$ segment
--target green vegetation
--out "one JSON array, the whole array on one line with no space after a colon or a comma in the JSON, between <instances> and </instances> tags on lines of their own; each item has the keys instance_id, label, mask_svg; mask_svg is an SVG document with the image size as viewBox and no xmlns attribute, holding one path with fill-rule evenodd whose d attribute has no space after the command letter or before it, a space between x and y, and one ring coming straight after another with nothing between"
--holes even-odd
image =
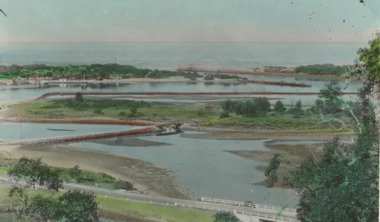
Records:
<instances>
[{"instance_id":1,"label":"green vegetation","mask_svg":"<svg viewBox=\"0 0 380 222\"><path fill-rule=\"evenodd\" d=\"M212 222L212 213L204 211L192 210L170 207L154 205L147 203L140 203L112 197L100 195L96 195L96 201L98 204L98 210L102 212L106 212L105 214L112 217L112 214L120 215L132 218L137 218L141 219L148 218L155 218L172 222ZM49 199L58 199L60 193L35 190L31 190L27 189L26 191L28 195L29 200L36 196L40 195ZM9 192L11 188L4 187L0 187L0 199L5 201L10 200L11 204L17 201L15 198L9 198Z\"/></svg>"},{"instance_id":2,"label":"green vegetation","mask_svg":"<svg viewBox=\"0 0 380 222\"><path fill-rule=\"evenodd\" d=\"M271 106L267 98L263 97L260 97L256 98L252 99L254 100L240 101L234 101L228 100L221 104L223 111L228 112L233 112L237 114L237 115L250 116L254 116L258 114L265 115L269 110L270 112L270 106Z\"/></svg>"},{"instance_id":3,"label":"green vegetation","mask_svg":"<svg viewBox=\"0 0 380 222\"><path fill-rule=\"evenodd\" d=\"M274 107L274 111L278 113L281 113L285 111L286 109L281 101L278 100L275 104Z\"/></svg>"},{"instance_id":4,"label":"green vegetation","mask_svg":"<svg viewBox=\"0 0 380 222\"><path fill-rule=\"evenodd\" d=\"M93 99L84 97L82 102L75 101L75 99L28 103L12 105L12 114L31 120L64 119L98 117L111 117L123 120L141 120L156 121L160 122L165 121L172 121L189 122L197 125L209 127L237 127L254 128L296 130L303 130L323 132L336 132L337 126L329 122L323 122L317 108L308 106L304 106L299 102L294 106L283 106L283 112L276 111L274 105L274 110L270 109L271 105L266 98L257 98L253 100L245 101L246 100L236 101L227 100L219 105L215 104L179 104L125 100ZM337 128L342 128L340 132L350 132L353 126L351 122L351 118L342 111L334 115L344 116L346 124L344 129L339 123ZM330 118L330 114L322 116L325 118Z\"/></svg>"},{"instance_id":5,"label":"green vegetation","mask_svg":"<svg viewBox=\"0 0 380 222\"><path fill-rule=\"evenodd\" d=\"M61 188L63 188L62 180L59 177L57 170L46 165L42 163L40 159L30 159L23 157L18 162L18 163L8 170L8 175L15 179L17 181L21 179L26 180L28 186L35 186L36 184L41 186L45 186L49 189L57 191Z\"/></svg>"},{"instance_id":6,"label":"green vegetation","mask_svg":"<svg viewBox=\"0 0 380 222\"><path fill-rule=\"evenodd\" d=\"M162 206L146 203L139 203L125 200L118 198L107 197L98 195L97 199L99 202L99 209L116 214L123 215L136 218L153 218L158 219L163 221L174 222L212 222L212 213L207 211L191 210L187 209Z\"/></svg>"},{"instance_id":7,"label":"green vegetation","mask_svg":"<svg viewBox=\"0 0 380 222\"><path fill-rule=\"evenodd\" d=\"M97 204L94 194L85 191L73 190L68 191L57 197L57 195L30 194L28 189L18 187L14 187L9 190L8 195L11 201L11 210L16 216L18 220L27 221L41 221L45 222L50 221L62 221L85 222L94 222L98 221Z\"/></svg>"},{"instance_id":8,"label":"green vegetation","mask_svg":"<svg viewBox=\"0 0 380 222\"><path fill-rule=\"evenodd\" d=\"M79 79L88 78L86 79L96 78L100 80L104 78L108 78L112 76L117 76L121 78L164 78L174 76L181 76L189 78L194 76L191 74L187 74L182 72L170 71L159 70L141 69L128 65L110 64L94 64L90 65L84 65L52 66L39 65L27 66L14 66L8 67L8 71L0 72L0 79L18 78L19 77L23 78L38 77L44 77L56 79L64 77L67 78Z\"/></svg>"},{"instance_id":9,"label":"green vegetation","mask_svg":"<svg viewBox=\"0 0 380 222\"><path fill-rule=\"evenodd\" d=\"M240 220L234 215L230 213L222 212L218 213L217 213L213 216L214 218L214 222L240 222Z\"/></svg>"},{"instance_id":10,"label":"green vegetation","mask_svg":"<svg viewBox=\"0 0 380 222\"><path fill-rule=\"evenodd\" d=\"M267 178L266 183L267 181L267 187L273 187L273 186L278 180L278 178L277 171L280 166L281 162L280 161L280 154L275 153L271 159L269 164L265 170L265 175Z\"/></svg>"},{"instance_id":11,"label":"green vegetation","mask_svg":"<svg viewBox=\"0 0 380 222\"><path fill-rule=\"evenodd\" d=\"M371 45L371 49L363 50L359 51L362 60L370 74L359 94L359 101L356 105L357 115L353 114L356 118L359 134L355 142L350 144L344 143L340 143L338 139L334 139L332 142L325 144L323 155L318 161L308 160L300 165L288 180L289 184L298 190L301 194L301 198L297 210L298 216L301 221L331 222L336 221L358 222L367 221L378 221L379 211L379 189L378 185L379 179L379 134L376 121L376 117L370 102L370 98L374 85L379 82L378 75L378 71L380 67L378 60L371 60L378 57L378 45ZM324 97L332 102L336 101L340 104L340 99L335 99L329 92ZM328 91L332 92L336 91L332 84ZM379 42L378 37L375 41Z\"/></svg>"},{"instance_id":12,"label":"green vegetation","mask_svg":"<svg viewBox=\"0 0 380 222\"><path fill-rule=\"evenodd\" d=\"M65 168L49 167L58 171L59 177L61 179L66 182L71 183L79 183L89 185L93 185L107 187L111 187L117 189L134 190L134 188L132 184L126 181L124 181L118 180L111 176L104 173L95 173L87 171L84 171L79 168L79 166L73 166L75 167L69 169Z\"/></svg>"},{"instance_id":13,"label":"green vegetation","mask_svg":"<svg viewBox=\"0 0 380 222\"><path fill-rule=\"evenodd\" d=\"M371 78L373 78L375 82L380 82L380 35L378 35L378 37L373 40L370 45L370 49L366 48L362 49L359 50L360 60L366 68L369 73Z\"/></svg>"},{"instance_id":14,"label":"green vegetation","mask_svg":"<svg viewBox=\"0 0 380 222\"><path fill-rule=\"evenodd\" d=\"M59 174L57 169L48 166L42 163L40 159L30 159L23 157L14 166L9 169L8 174L17 181L23 179L26 181L25 188L15 186L10 189L8 195L10 199L12 213L16 215L17 219L22 219L28 221L64 221L83 222L98 221L97 206L94 194L84 191L75 190L69 191L58 197L38 194L37 195L29 194L29 189L27 188L33 187L37 184L41 186L45 186L48 190L59 191L59 188L63 188L63 181L59 178ZM75 168L71 173L74 174L80 175L79 169Z\"/></svg>"},{"instance_id":15,"label":"green vegetation","mask_svg":"<svg viewBox=\"0 0 380 222\"><path fill-rule=\"evenodd\" d=\"M306 73L310 74L327 75L341 75L345 73L349 67L347 66L337 66L330 64L318 64L316 65L299 66L294 69L294 71L297 73Z\"/></svg>"},{"instance_id":16,"label":"green vegetation","mask_svg":"<svg viewBox=\"0 0 380 222\"><path fill-rule=\"evenodd\" d=\"M341 108L344 103L341 93L342 93L342 90L337 81L332 81L332 82L326 85L320 90L320 94L319 97L323 99L324 103L322 107L322 112L325 113L336 113L342 110L341 109Z\"/></svg>"},{"instance_id":17,"label":"green vegetation","mask_svg":"<svg viewBox=\"0 0 380 222\"><path fill-rule=\"evenodd\" d=\"M29 159L24 157L19 160L15 165L6 167L7 173L17 181L21 179L27 180L28 186L33 186L37 184L41 186L47 186L47 188L53 190L58 191L59 188L63 188L62 182L73 183L78 183L82 184L106 187L110 188L130 190L135 190L132 184L126 181L118 180L111 176L104 173L95 173L81 170L78 165L70 169L66 168L52 167L45 164L41 162L41 159Z\"/></svg>"}]
</instances>

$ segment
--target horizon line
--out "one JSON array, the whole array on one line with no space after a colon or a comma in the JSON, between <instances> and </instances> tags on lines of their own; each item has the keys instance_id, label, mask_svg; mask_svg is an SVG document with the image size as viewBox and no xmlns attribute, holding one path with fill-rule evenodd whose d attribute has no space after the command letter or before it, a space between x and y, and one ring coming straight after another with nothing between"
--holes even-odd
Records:
<instances>
[{"instance_id":1,"label":"horizon line","mask_svg":"<svg viewBox=\"0 0 380 222\"><path fill-rule=\"evenodd\" d=\"M125 41L127 42L119 41L91 41L85 42L87 41L67 41L61 42L57 41L37 42L22 42L24 41L16 42L1 42L0 40L0 44L291 44L314 43L325 43L329 44L330 43L355 44L368 43L368 41L286 41L282 42L274 41L244 41L238 42L218 41Z\"/></svg>"}]
</instances>

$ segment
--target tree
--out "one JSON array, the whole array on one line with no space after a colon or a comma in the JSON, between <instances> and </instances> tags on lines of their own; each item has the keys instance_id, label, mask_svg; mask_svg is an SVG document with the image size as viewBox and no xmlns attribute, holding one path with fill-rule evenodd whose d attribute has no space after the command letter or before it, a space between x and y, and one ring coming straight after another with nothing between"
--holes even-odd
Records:
<instances>
[{"instance_id":1,"label":"tree","mask_svg":"<svg viewBox=\"0 0 380 222\"><path fill-rule=\"evenodd\" d=\"M259 113L261 113L265 114L265 113L270 111L270 103L266 97L257 97L259 98L254 98L254 105L256 109Z\"/></svg>"},{"instance_id":2,"label":"tree","mask_svg":"<svg viewBox=\"0 0 380 222\"><path fill-rule=\"evenodd\" d=\"M8 175L12 177L17 181L21 179L25 179L27 183L27 187L35 186L37 184L41 186L45 186L49 189L57 191L61 188L63 188L63 183L60 178L57 170L46 165L41 162L41 159L29 159L24 157L17 161L19 162L7 171Z\"/></svg>"},{"instance_id":3,"label":"tree","mask_svg":"<svg viewBox=\"0 0 380 222\"><path fill-rule=\"evenodd\" d=\"M361 104L361 112L358 136L354 144L341 144L337 138L326 144L324 150L321 160L317 161L308 160L302 164L292 175L288 182L301 193L301 198L297 208L298 216L301 221L313 221L317 222L322 221L346 221L351 222L374 221L378 221L379 209L378 210L379 194L378 182L379 180L379 138L376 118L370 100L370 96L374 84L378 82L376 75L376 67L380 64L369 62L365 65L370 74L359 93L359 101ZM328 92L324 97L333 102L335 98ZM360 50L359 53L367 52L369 57L374 56L370 50Z\"/></svg>"},{"instance_id":4,"label":"tree","mask_svg":"<svg viewBox=\"0 0 380 222\"><path fill-rule=\"evenodd\" d=\"M234 102L229 99L227 100L223 102L222 102L221 106L224 112L225 111L229 112L233 111Z\"/></svg>"},{"instance_id":5,"label":"tree","mask_svg":"<svg viewBox=\"0 0 380 222\"><path fill-rule=\"evenodd\" d=\"M265 175L267 178L266 183L267 181L267 187L273 187L273 186L278 180L277 170L279 167L281 163L280 160L280 154L275 153L271 159L269 164L265 170Z\"/></svg>"},{"instance_id":6,"label":"tree","mask_svg":"<svg viewBox=\"0 0 380 222\"><path fill-rule=\"evenodd\" d=\"M378 35L370 44L370 48L368 49L369 48L360 49L358 53L360 57L359 58L368 71L370 75L370 77L374 79L374 81L379 82L380 82L380 34L376 34Z\"/></svg>"},{"instance_id":7,"label":"tree","mask_svg":"<svg viewBox=\"0 0 380 222\"><path fill-rule=\"evenodd\" d=\"M95 199L97 197L93 194L85 191L75 190L70 190L58 198L60 207L59 205L61 219L66 219L66 221L79 222L89 222L98 221L97 207L97 203Z\"/></svg>"},{"instance_id":8,"label":"tree","mask_svg":"<svg viewBox=\"0 0 380 222\"><path fill-rule=\"evenodd\" d=\"M339 84L335 79L334 81L332 81L328 84L323 87L320 91L320 93L319 97L324 100L324 110L322 110L326 113L336 113L340 111L341 111L341 107L344 102L342 98L342 90Z\"/></svg>"},{"instance_id":9,"label":"tree","mask_svg":"<svg viewBox=\"0 0 380 222\"><path fill-rule=\"evenodd\" d=\"M278 100L275 104L274 107L275 112L284 112L286 109L281 101Z\"/></svg>"},{"instance_id":10,"label":"tree","mask_svg":"<svg viewBox=\"0 0 380 222\"><path fill-rule=\"evenodd\" d=\"M325 222L340 221L356 222L363 221L378 221L378 190L377 185L378 175L378 171L371 160L367 155L358 154L358 150L364 148L358 143L355 148L356 154L352 156L346 155L343 150L344 145L338 143L338 139L326 145L322 159L316 162L309 160L303 163L299 169L294 173L290 179L290 184L301 190L301 199L297 209L298 217L301 221L321 221ZM369 134L363 134L359 137L365 137ZM367 146L365 146L365 150L369 151Z\"/></svg>"},{"instance_id":11,"label":"tree","mask_svg":"<svg viewBox=\"0 0 380 222\"><path fill-rule=\"evenodd\" d=\"M10 205L11 211L16 215L17 219L20 219L28 213L28 209L27 207L29 203L29 197L25 191L25 189L24 188L16 187L12 187L9 192L7 196L11 198Z\"/></svg>"},{"instance_id":12,"label":"tree","mask_svg":"<svg viewBox=\"0 0 380 222\"><path fill-rule=\"evenodd\" d=\"M220 212L213 215L214 219L214 222L240 222L240 220L234 215L230 213L224 212Z\"/></svg>"},{"instance_id":13,"label":"tree","mask_svg":"<svg viewBox=\"0 0 380 222\"><path fill-rule=\"evenodd\" d=\"M75 101L78 102L83 102L83 98L82 94L78 92L77 94L76 92Z\"/></svg>"},{"instance_id":14,"label":"tree","mask_svg":"<svg viewBox=\"0 0 380 222\"><path fill-rule=\"evenodd\" d=\"M24 217L28 221L41 221L45 222L50 221L59 221L82 222L94 222L99 221L97 210L97 204L94 194L89 192L76 190L70 190L57 198L47 197L39 195L29 198L24 188L13 187L8 196L12 198L12 203L17 201L17 204L11 205L16 209L17 217L20 218Z\"/></svg>"}]
</instances>

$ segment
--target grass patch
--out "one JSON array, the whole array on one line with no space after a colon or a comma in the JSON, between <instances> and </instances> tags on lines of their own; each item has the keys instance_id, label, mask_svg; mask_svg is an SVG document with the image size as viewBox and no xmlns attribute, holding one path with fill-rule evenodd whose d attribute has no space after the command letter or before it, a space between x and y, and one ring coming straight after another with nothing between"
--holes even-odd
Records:
<instances>
[{"instance_id":1,"label":"grass patch","mask_svg":"<svg viewBox=\"0 0 380 222\"><path fill-rule=\"evenodd\" d=\"M99 208L108 212L134 217L141 218L154 218L164 220L170 222L212 222L213 218L212 217L213 213L204 211L184 209L180 208L161 206L151 204L147 203L140 203L129 201L123 199L101 196L97 196L97 200L99 201Z\"/></svg>"},{"instance_id":2,"label":"grass patch","mask_svg":"<svg viewBox=\"0 0 380 222\"><path fill-rule=\"evenodd\" d=\"M147 203L142 203L130 201L118 198L111 197L107 197L102 195L97 195L96 199L98 203L98 209L104 211L121 215L144 219L145 218L152 218L164 220L170 222L211 222L213 221L212 217L213 213L205 211L184 209L180 208L155 205ZM28 193L31 197L35 196L39 194L46 197L57 198L61 194L66 191L55 192L47 191L43 191L28 189ZM0 186L0 200L4 201L8 200L8 193L11 188L5 187Z\"/></svg>"},{"instance_id":3,"label":"grass patch","mask_svg":"<svg viewBox=\"0 0 380 222\"><path fill-rule=\"evenodd\" d=\"M329 124L320 124L321 120L318 115L301 115L295 116L294 114L284 113L268 112L264 115L244 116L233 113L229 113L228 117L220 118L220 115L223 111L219 104L179 104L125 100L93 99L86 99L81 102L73 100L64 100L48 101L20 104L11 106L13 113L18 115L17 116L32 120L57 119L73 119L95 117L103 118L108 117L127 120L134 119L156 121L178 121L212 127L237 127L280 130L304 130L320 132L329 132L338 130ZM347 124L347 128L340 132L351 132L353 127L352 124ZM303 109L309 108L305 106Z\"/></svg>"}]
</instances>

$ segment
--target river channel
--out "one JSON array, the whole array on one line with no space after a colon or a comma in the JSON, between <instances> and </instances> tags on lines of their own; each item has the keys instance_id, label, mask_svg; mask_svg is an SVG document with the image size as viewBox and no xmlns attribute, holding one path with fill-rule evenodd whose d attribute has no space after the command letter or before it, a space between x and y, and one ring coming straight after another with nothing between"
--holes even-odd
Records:
<instances>
[{"instance_id":1,"label":"river channel","mask_svg":"<svg viewBox=\"0 0 380 222\"><path fill-rule=\"evenodd\" d=\"M72 145L78 148L88 150L106 152L122 155L146 161L169 170L173 173L179 185L196 196L204 196L229 199L281 206L296 206L297 198L292 191L279 188L267 188L256 183L263 181L265 177L263 171L257 168L262 163L240 157L228 151L248 151L252 150L267 151L266 143L273 141L271 137L259 139L219 139L204 137L194 137L194 134L205 134L201 131L186 131L181 134L166 136L157 136L153 135L139 136L138 138L146 141L159 142L160 145L148 146L138 145L130 146L126 145L122 146L98 143L94 141L80 142ZM15 140L29 138L35 138L80 135L89 133L110 132L132 129L130 126L100 125L51 124L13 123L0 122L0 140ZM135 83L118 86L96 87L87 87L86 92L229 92L243 92L259 90L261 86L253 84L207 84L203 82L192 83L182 82L178 83ZM32 100L48 92L75 92L83 90L77 87L41 87L30 85L22 86L0 86L0 102L8 104L28 100ZM298 91L311 92L318 92L319 88L329 82L322 80L309 80L305 79L300 82L312 85L309 89L298 89ZM287 91L294 92L296 88L265 86L265 91ZM284 143L299 143L299 139L288 137ZM357 91L359 85L352 84L345 91ZM302 141L306 143L320 143L322 138L311 141ZM286 101L294 101L300 98L286 97ZM274 77L262 76L261 80L270 80ZM296 81L295 77L287 77L286 81ZM316 96L309 98L311 104Z\"/></svg>"}]
</instances>

